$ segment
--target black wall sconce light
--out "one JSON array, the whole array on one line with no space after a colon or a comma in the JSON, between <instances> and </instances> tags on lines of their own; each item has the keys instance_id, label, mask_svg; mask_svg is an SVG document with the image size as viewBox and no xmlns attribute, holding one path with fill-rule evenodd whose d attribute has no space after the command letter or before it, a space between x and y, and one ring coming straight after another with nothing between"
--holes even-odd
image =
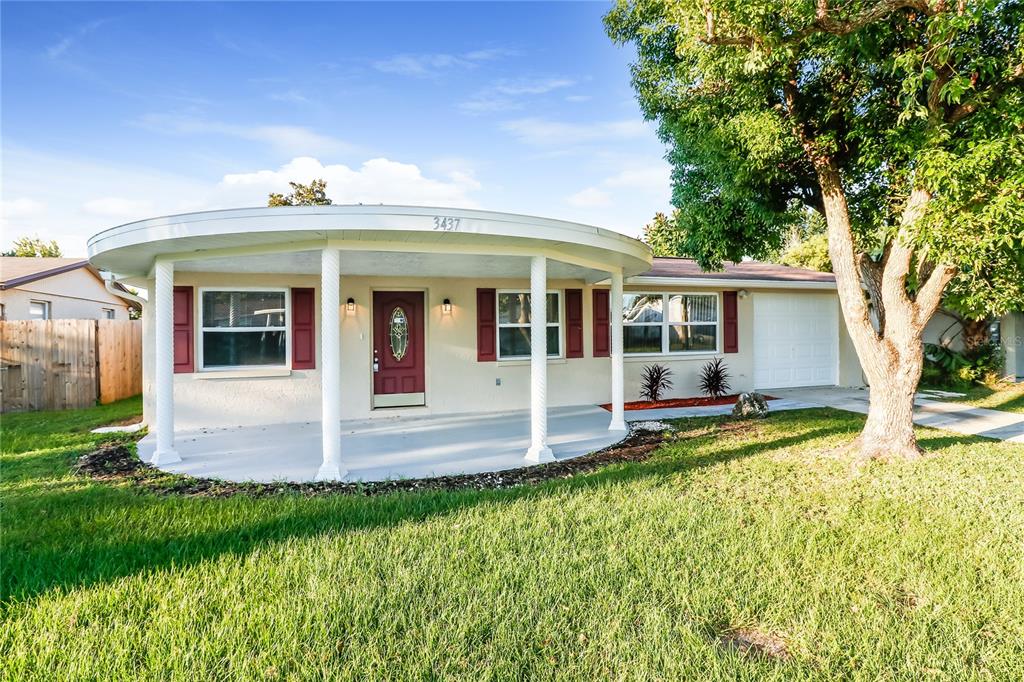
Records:
<instances>
[{"instance_id":1,"label":"black wall sconce light","mask_svg":"<svg viewBox=\"0 0 1024 682\"><path fill-rule=\"evenodd\" d=\"M348 297L346 304L346 310L350 313L355 312L355 302L353 297Z\"/></svg>"},{"instance_id":2,"label":"black wall sconce light","mask_svg":"<svg viewBox=\"0 0 1024 682\"><path fill-rule=\"evenodd\" d=\"M445 298L442 303L442 313L447 315L451 314L452 310L452 304L449 298Z\"/></svg>"}]
</instances>

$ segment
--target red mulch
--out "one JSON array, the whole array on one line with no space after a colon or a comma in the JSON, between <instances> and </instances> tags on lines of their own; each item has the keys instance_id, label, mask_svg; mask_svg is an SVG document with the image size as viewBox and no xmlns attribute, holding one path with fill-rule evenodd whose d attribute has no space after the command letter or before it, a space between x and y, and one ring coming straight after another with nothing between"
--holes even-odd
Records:
<instances>
[{"instance_id":1,"label":"red mulch","mask_svg":"<svg viewBox=\"0 0 1024 682\"><path fill-rule=\"evenodd\" d=\"M719 398L701 397L668 399L655 402L649 401L633 401L624 403L624 410L629 411L669 408L724 405L735 404L740 394L734 394ZM599 406L610 412L612 407L610 403ZM777 398L765 395L765 400L774 400Z\"/></svg>"}]
</instances>

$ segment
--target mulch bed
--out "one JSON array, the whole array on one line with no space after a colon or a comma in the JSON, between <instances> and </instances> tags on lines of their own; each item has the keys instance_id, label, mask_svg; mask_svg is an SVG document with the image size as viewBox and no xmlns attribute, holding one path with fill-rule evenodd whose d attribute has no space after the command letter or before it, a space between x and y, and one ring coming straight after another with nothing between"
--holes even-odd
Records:
<instances>
[{"instance_id":1,"label":"mulch bed","mask_svg":"<svg viewBox=\"0 0 1024 682\"><path fill-rule=\"evenodd\" d=\"M316 482L300 483L286 482L274 483L234 482L194 477L164 472L139 459L132 449L122 442L109 444L79 458L74 472L102 481L126 481L135 483L157 494L209 497L225 497L242 494L252 497L263 497L292 493L310 496L337 494L379 495L399 491L444 491L500 489L566 478L589 472L609 464L645 461L664 440L662 433L637 432L615 445L597 452L567 460L501 471L414 479L401 479L373 482Z\"/></svg>"},{"instance_id":2,"label":"mulch bed","mask_svg":"<svg viewBox=\"0 0 1024 682\"><path fill-rule=\"evenodd\" d=\"M735 404L739 397L739 393L718 398L704 397L680 398L655 401L639 401L625 402L624 407L625 411L632 411L654 409L707 406L730 405ZM599 405L605 410L612 411L611 403ZM777 398L765 395L765 400L776 400Z\"/></svg>"}]
</instances>

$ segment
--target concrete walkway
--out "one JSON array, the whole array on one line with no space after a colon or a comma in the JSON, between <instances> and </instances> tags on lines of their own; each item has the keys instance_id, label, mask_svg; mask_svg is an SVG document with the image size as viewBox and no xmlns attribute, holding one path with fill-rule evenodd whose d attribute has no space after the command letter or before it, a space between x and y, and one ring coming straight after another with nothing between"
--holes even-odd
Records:
<instances>
[{"instance_id":1,"label":"concrete walkway","mask_svg":"<svg viewBox=\"0 0 1024 682\"><path fill-rule=\"evenodd\" d=\"M915 401L914 422L920 425L948 430L967 435L982 436L1017 443L1024 443L1024 415L1010 412L980 408L953 402L940 401L919 397ZM804 388L782 389L767 391L771 395L815 406L824 406L867 414L868 410L868 391L864 389L848 389L832 387ZM771 408L775 403L769 402Z\"/></svg>"},{"instance_id":2,"label":"concrete walkway","mask_svg":"<svg viewBox=\"0 0 1024 682\"><path fill-rule=\"evenodd\" d=\"M408 418L384 417L365 420L342 421L342 462L349 472L346 481L373 481L400 478L414 478L505 470L529 465L523 458L530 443L530 411L509 412ZM214 428L175 432L175 446L183 461L160 467L166 471L222 480L267 482L282 481L313 481L322 460L321 422L310 422L244 427ZM598 406L585 406L550 408L548 420L549 444L557 460L581 456L619 442L626 434L607 430L611 414ZM149 462L155 449L155 433L150 433L137 444L140 458Z\"/></svg>"}]
</instances>

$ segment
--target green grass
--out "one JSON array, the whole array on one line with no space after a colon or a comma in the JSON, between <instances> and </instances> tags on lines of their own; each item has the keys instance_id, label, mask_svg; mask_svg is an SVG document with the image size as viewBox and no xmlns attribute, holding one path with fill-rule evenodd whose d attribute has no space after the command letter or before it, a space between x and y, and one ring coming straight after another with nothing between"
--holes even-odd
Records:
<instances>
[{"instance_id":1,"label":"green grass","mask_svg":"<svg viewBox=\"0 0 1024 682\"><path fill-rule=\"evenodd\" d=\"M1005 383L994 386L978 385L972 385L966 388L960 388L942 389L958 392L965 393L966 397L955 397L943 399L979 407L1017 413L1024 414L1024 383L1011 384Z\"/></svg>"},{"instance_id":2,"label":"green grass","mask_svg":"<svg viewBox=\"0 0 1024 682\"><path fill-rule=\"evenodd\" d=\"M689 420L684 427L702 435L663 446L650 460L532 487L500 491L353 496L209 499L156 496L125 484L99 483L68 474L73 457L98 442L83 430L138 410L137 402L67 414L18 415L4 418L0 677L12 680L119 679L709 679L1020 680L1024 668L1024 446L921 430L930 457L910 465L873 465L859 472L829 452L857 432L863 417L829 410L779 413L738 431L717 430L715 419ZM788 661L751 660L714 644L719 632L748 625L783 636L794 658Z\"/></svg>"}]
</instances>

